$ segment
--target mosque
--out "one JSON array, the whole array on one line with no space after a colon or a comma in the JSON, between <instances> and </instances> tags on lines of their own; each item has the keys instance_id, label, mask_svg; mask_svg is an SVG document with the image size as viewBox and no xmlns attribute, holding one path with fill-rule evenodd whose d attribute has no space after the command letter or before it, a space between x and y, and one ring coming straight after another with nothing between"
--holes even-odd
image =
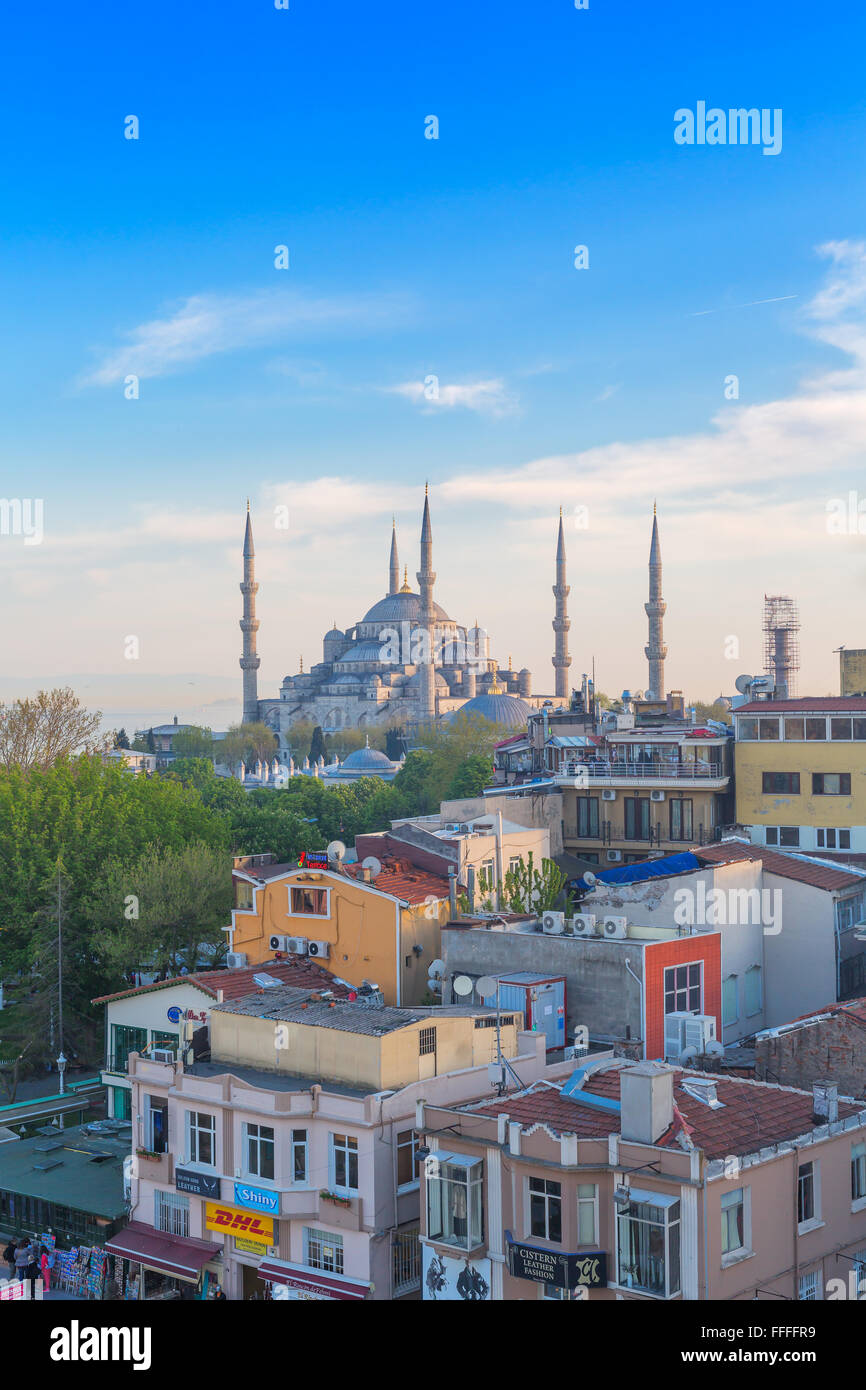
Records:
<instances>
[{"instance_id":1,"label":"mosque","mask_svg":"<svg viewBox=\"0 0 866 1390\"><path fill-rule=\"evenodd\" d=\"M252 524L248 506L243 551L243 654L239 660L243 675L243 721L263 720L278 734L281 751L289 748L288 729L299 720L309 720L329 733L346 728L410 727L462 712L478 715L511 729L523 728L532 709L540 706L546 697L532 695L532 675L528 669L513 670L510 656L503 667L491 656L488 634L476 621L471 627L455 622L433 598L432 541L429 502L425 492L418 593L409 586L406 566L401 581L395 522L392 526L387 591L357 622L343 630L335 626L322 637L322 661L283 678L278 699L259 699L257 685L258 671L255 562Z\"/></svg>"}]
</instances>

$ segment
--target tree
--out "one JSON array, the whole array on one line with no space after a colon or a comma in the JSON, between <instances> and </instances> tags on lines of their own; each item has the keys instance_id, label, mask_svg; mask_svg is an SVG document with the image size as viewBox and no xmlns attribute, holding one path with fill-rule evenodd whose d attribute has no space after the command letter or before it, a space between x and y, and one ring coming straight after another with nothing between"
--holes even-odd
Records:
<instances>
[{"instance_id":1,"label":"tree","mask_svg":"<svg viewBox=\"0 0 866 1390\"><path fill-rule=\"evenodd\" d=\"M511 912L533 912L542 913L553 908L562 891L567 878L551 859L542 859L541 869L534 868L534 855L530 851L525 862L521 860L516 866L505 873L502 898Z\"/></svg>"},{"instance_id":2,"label":"tree","mask_svg":"<svg viewBox=\"0 0 866 1390\"><path fill-rule=\"evenodd\" d=\"M185 729L181 729L172 737L172 751L176 756L194 758L211 758L213 750L213 735L210 728L197 726L190 726Z\"/></svg>"},{"instance_id":3,"label":"tree","mask_svg":"<svg viewBox=\"0 0 866 1390\"><path fill-rule=\"evenodd\" d=\"M325 738L321 726L317 725L314 729L312 735L309 756L309 760L311 765L317 762L321 758L327 759L327 750Z\"/></svg>"},{"instance_id":4,"label":"tree","mask_svg":"<svg viewBox=\"0 0 866 1390\"><path fill-rule=\"evenodd\" d=\"M129 739L124 728L121 728L114 737L114 749L124 749L128 750L130 747Z\"/></svg>"},{"instance_id":5,"label":"tree","mask_svg":"<svg viewBox=\"0 0 866 1390\"><path fill-rule=\"evenodd\" d=\"M152 753L156 753L156 748L153 728L152 727L148 729L146 739L146 751Z\"/></svg>"},{"instance_id":6,"label":"tree","mask_svg":"<svg viewBox=\"0 0 866 1390\"><path fill-rule=\"evenodd\" d=\"M102 717L101 712L90 712L84 709L71 689L67 687L50 691L40 691L35 698L15 701L12 705L0 704L0 764L8 769L16 767L28 772L32 767L44 770L59 760L83 752L96 752L105 742L97 737Z\"/></svg>"},{"instance_id":7,"label":"tree","mask_svg":"<svg viewBox=\"0 0 866 1390\"><path fill-rule=\"evenodd\" d=\"M232 851L237 854L275 853L277 862L288 863L297 860L302 850L324 849L329 841L315 826L281 809L278 804L283 798L269 792L270 803L264 806L253 803L252 797L248 798L246 806L230 813L230 832Z\"/></svg>"},{"instance_id":8,"label":"tree","mask_svg":"<svg viewBox=\"0 0 866 1390\"><path fill-rule=\"evenodd\" d=\"M278 746L276 736L266 724L260 721L236 724L229 727L225 737L220 743L219 758L226 766L233 768L242 761L249 766L259 760L263 761L272 759Z\"/></svg>"},{"instance_id":9,"label":"tree","mask_svg":"<svg viewBox=\"0 0 866 1390\"><path fill-rule=\"evenodd\" d=\"M445 794L447 800L478 797L484 788L491 785L493 778L493 761L491 757L478 753L469 756L458 766Z\"/></svg>"},{"instance_id":10,"label":"tree","mask_svg":"<svg viewBox=\"0 0 866 1390\"><path fill-rule=\"evenodd\" d=\"M224 931L231 908L231 863L226 854L198 840L175 850L153 845L137 860L108 860L85 906L93 925L94 948L117 976L127 976L132 970L156 969L162 978L178 974L184 965L192 971L205 956L219 958L226 946Z\"/></svg>"}]
</instances>

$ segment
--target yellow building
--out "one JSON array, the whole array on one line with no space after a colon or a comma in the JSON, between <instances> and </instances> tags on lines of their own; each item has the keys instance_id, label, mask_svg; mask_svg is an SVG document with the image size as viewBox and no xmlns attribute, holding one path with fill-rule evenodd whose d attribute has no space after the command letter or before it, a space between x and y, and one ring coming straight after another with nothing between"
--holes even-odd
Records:
<instances>
[{"instance_id":1,"label":"yellow building","mask_svg":"<svg viewBox=\"0 0 866 1390\"><path fill-rule=\"evenodd\" d=\"M256 862L262 855L235 861L233 872L234 908L228 935L234 965L257 964L272 959L275 953L310 956L347 982L359 986L370 980L382 990L386 1004L405 1005L420 1003L428 991L428 967L440 954L440 924L450 916L448 879L401 860L384 860L377 876L357 864L319 868Z\"/></svg>"},{"instance_id":2,"label":"yellow building","mask_svg":"<svg viewBox=\"0 0 866 1390\"><path fill-rule=\"evenodd\" d=\"M736 741L735 749L736 821L749 828L752 843L811 851L839 851L866 852L866 696L842 696L753 701L734 710Z\"/></svg>"}]
</instances>

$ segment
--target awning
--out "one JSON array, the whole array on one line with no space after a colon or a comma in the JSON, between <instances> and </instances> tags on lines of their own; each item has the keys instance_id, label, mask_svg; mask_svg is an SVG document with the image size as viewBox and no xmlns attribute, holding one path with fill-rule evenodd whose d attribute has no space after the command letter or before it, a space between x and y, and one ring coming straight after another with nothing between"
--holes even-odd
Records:
<instances>
[{"instance_id":1,"label":"awning","mask_svg":"<svg viewBox=\"0 0 866 1390\"><path fill-rule=\"evenodd\" d=\"M196 1283L204 1266L222 1253L222 1247L218 1244L191 1238L172 1236L154 1229L141 1222L132 1222L104 1245L106 1252L141 1264L180 1279Z\"/></svg>"},{"instance_id":2,"label":"awning","mask_svg":"<svg viewBox=\"0 0 866 1390\"><path fill-rule=\"evenodd\" d=\"M277 1260L265 1259L260 1262L257 1271L259 1278L320 1294L333 1299L357 1301L365 1299L369 1293L370 1285L349 1280L341 1276L312 1271L305 1267Z\"/></svg>"}]
</instances>

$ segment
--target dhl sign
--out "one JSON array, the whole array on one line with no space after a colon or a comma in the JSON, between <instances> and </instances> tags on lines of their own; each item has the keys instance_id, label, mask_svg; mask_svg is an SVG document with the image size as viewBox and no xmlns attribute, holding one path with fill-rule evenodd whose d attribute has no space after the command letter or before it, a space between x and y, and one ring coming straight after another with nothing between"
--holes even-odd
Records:
<instances>
[{"instance_id":1,"label":"dhl sign","mask_svg":"<svg viewBox=\"0 0 866 1390\"><path fill-rule=\"evenodd\" d=\"M260 1245L269 1246L274 1244L274 1227L273 1220L242 1209L213 1202L206 1202L206 1229L232 1234Z\"/></svg>"}]
</instances>

